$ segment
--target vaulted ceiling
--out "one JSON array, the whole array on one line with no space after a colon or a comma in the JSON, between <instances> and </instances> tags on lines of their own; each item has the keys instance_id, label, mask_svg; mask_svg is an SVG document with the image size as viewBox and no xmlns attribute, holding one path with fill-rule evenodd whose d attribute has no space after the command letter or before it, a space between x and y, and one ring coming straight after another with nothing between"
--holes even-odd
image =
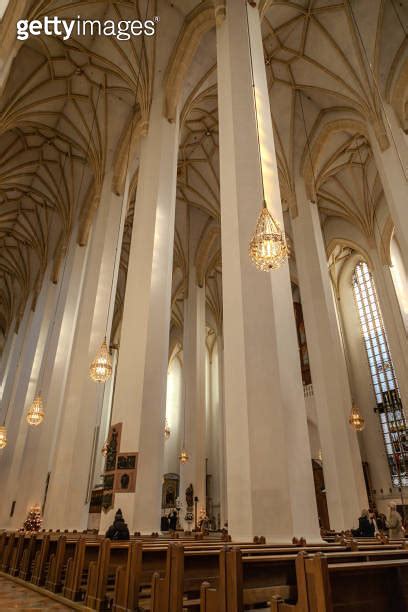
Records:
<instances>
[{"instance_id":1,"label":"vaulted ceiling","mask_svg":"<svg viewBox=\"0 0 408 612\"><path fill-rule=\"evenodd\" d=\"M105 172L111 172L114 190L123 191L123 154L131 120L142 126L148 117L157 52L154 36L142 45L139 39L118 42L115 38L74 37L68 41L42 36L15 47L15 42L8 43L16 56L0 101L0 330L5 335L13 320L20 318L27 301L37 294L46 271L56 280L69 239L85 245ZM365 239L373 236L379 216L385 222L387 216L378 212L386 205L367 136L359 127L369 119L382 147L387 146L382 99L392 105L402 126L408 128L408 50L404 24L408 24L408 2L404 0L261 0L265 57L283 200L290 234L290 214L296 214L296 176L304 175L310 193L316 191L323 222L338 217L357 227ZM202 230L194 252L200 283L206 283L208 317L213 327L221 326L222 314L216 54L214 6L222 13L222 0L81 0L24 1L18 6L33 19L47 14L73 18L80 12L91 19L142 19L147 15L159 14L179 24L168 54L167 83L167 113L170 118L177 101L182 109L178 178L172 314L172 328L181 330L188 266L183 210L201 217ZM124 296L137 178L136 174L125 229L113 328L119 329ZM0 27L1 36L7 23L6 15ZM17 2L12 9L17 17Z\"/></svg>"}]
</instances>

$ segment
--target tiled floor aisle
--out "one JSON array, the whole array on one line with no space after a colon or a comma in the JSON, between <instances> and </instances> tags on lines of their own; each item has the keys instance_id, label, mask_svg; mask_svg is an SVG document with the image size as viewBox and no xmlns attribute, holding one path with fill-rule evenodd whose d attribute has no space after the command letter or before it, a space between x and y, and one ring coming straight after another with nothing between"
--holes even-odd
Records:
<instances>
[{"instance_id":1,"label":"tiled floor aisle","mask_svg":"<svg viewBox=\"0 0 408 612\"><path fill-rule=\"evenodd\" d=\"M55 610L68 611L73 609L65 606L52 599L47 598L29 589L23 587L0 576L0 608L1 612L5 612L18 610L22 611L41 610Z\"/></svg>"}]
</instances>

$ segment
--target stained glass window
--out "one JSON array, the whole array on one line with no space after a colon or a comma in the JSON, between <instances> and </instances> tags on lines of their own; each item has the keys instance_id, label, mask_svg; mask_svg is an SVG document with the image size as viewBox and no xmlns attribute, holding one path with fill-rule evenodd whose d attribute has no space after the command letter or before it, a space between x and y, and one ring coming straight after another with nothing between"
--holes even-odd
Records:
<instances>
[{"instance_id":1,"label":"stained glass window","mask_svg":"<svg viewBox=\"0 0 408 612\"><path fill-rule=\"evenodd\" d=\"M396 377L372 275L366 263L361 261L356 267L353 276L353 287L356 305L358 311L362 334L369 364L373 386L377 403L377 411L380 417L386 451L394 486L408 486L408 434L406 421L398 387L398 382Z\"/></svg>"}]
</instances>

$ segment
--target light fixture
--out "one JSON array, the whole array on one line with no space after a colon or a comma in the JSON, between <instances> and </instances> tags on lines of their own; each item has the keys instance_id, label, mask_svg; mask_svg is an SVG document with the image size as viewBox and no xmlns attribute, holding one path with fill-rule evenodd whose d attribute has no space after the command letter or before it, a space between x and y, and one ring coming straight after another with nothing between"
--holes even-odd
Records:
<instances>
[{"instance_id":1,"label":"light fixture","mask_svg":"<svg viewBox=\"0 0 408 612\"><path fill-rule=\"evenodd\" d=\"M5 425L1 426L0 427L0 449L4 449L7 445L7 429Z\"/></svg>"},{"instance_id":2,"label":"light fixture","mask_svg":"<svg viewBox=\"0 0 408 612\"><path fill-rule=\"evenodd\" d=\"M109 442L107 441L106 440L101 450L101 454L105 457L107 456L109 448Z\"/></svg>"},{"instance_id":3,"label":"light fixture","mask_svg":"<svg viewBox=\"0 0 408 612\"><path fill-rule=\"evenodd\" d=\"M258 270L265 271L276 270L289 258L289 250L286 239L285 234L281 229L279 223L272 215L268 209L265 196L264 182L259 130L257 106L253 64L251 48L248 12L247 7L247 30L249 46L254 109L257 139L260 176L263 198L262 208L257 221L255 232L250 242L249 249L249 254L250 258Z\"/></svg>"},{"instance_id":4,"label":"light fixture","mask_svg":"<svg viewBox=\"0 0 408 612\"><path fill-rule=\"evenodd\" d=\"M111 377L112 373L112 364L105 336L104 340L95 358L90 366L89 373L91 379L96 382L100 383L104 383Z\"/></svg>"},{"instance_id":5,"label":"light fixture","mask_svg":"<svg viewBox=\"0 0 408 612\"><path fill-rule=\"evenodd\" d=\"M179 459L180 463L184 463L188 462L189 458L189 456L187 452L184 447L183 448L179 456Z\"/></svg>"},{"instance_id":6,"label":"light fixture","mask_svg":"<svg viewBox=\"0 0 408 612\"><path fill-rule=\"evenodd\" d=\"M169 439L169 438L171 434L171 429L168 423L167 418L165 421L164 436L166 440Z\"/></svg>"},{"instance_id":7,"label":"light fixture","mask_svg":"<svg viewBox=\"0 0 408 612\"><path fill-rule=\"evenodd\" d=\"M282 231L278 223L271 215L264 200L262 209L259 215L254 235L250 243L249 253L252 261L259 270L266 271L278 269L288 258L289 254L289 250L285 235Z\"/></svg>"},{"instance_id":8,"label":"light fixture","mask_svg":"<svg viewBox=\"0 0 408 612\"><path fill-rule=\"evenodd\" d=\"M351 413L349 419L349 423L353 428L354 430L359 432L363 430L365 426L365 420L358 410L358 408L354 402L352 404L352 408Z\"/></svg>"},{"instance_id":9,"label":"light fixture","mask_svg":"<svg viewBox=\"0 0 408 612\"><path fill-rule=\"evenodd\" d=\"M32 426L39 426L42 422L45 416L43 408L43 399L41 395L42 394L38 394L28 410L26 417L28 424Z\"/></svg>"}]
</instances>

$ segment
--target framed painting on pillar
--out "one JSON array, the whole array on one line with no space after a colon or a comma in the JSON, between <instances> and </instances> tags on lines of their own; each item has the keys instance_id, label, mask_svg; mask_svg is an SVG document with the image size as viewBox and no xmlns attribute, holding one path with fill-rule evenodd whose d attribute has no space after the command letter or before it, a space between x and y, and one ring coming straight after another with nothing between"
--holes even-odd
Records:
<instances>
[{"instance_id":1,"label":"framed painting on pillar","mask_svg":"<svg viewBox=\"0 0 408 612\"><path fill-rule=\"evenodd\" d=\"M132 452L134 453L124 453L118 454L115 476L114 492L127 493L135 492L137 468L137 463L138 453Z\"/></svg>"},{"instance_id":2,"label":"framed painting on pillar","mask_svg":"<svg viewBox=\"0 0 408 612\"><path fill-rule=\"evenodd\" d=\"M102 508L106 512L114 506L114 493L130 493L135 492L137 471L138 452L126 452L120 451L122 429L122 422L111 426L109 432L105 465L105 470L103 476L103 487Z\"/></svg>"}]
</instances>

